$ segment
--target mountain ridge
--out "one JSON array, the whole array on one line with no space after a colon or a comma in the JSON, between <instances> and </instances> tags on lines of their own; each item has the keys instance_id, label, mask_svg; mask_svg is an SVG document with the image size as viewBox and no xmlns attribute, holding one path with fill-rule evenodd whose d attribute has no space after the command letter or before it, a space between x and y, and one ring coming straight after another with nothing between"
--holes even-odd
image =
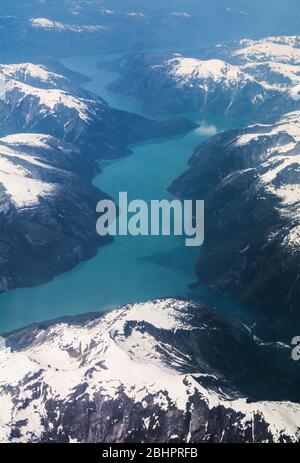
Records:
<instances>
[{"instance_id":1,"label":"mountain ridge","mask_svg":"<svg viewBox=\"0 0 300 463\"><path fill-rule=\"evenodd\" d=\"M252 121L273 121L285 113L299 109L300 74L299 69L300 60L299 36L292 37L269 37L258 40L243 40L224 45L221 44L210 49L203 50L191 56L178 53L154 53L147 52L127 55L112 63L100 65L121 72L121 77L108 86L111 90L143 100L145 112L165 114L195 111L239 115L247 114Z\"/></svg>"},{"instance_id":2,"label":"mountain ridge","mask_svg":"<svg viewBox=\"0 0 300 463\"><path fill-rule=\"evenodd\" d=\"M24 442L160 442L261 442L298 441L300 426L298 404L283 400L250 400L236 385L260 395L270 387L265 370L273 369L274 377L282 384L281 367L294 370L295 363L287 360L283 352L264 347L251 340L246 332L232 327L214 311L191 301L171 299L165 299L129 305L95 318L95 314L68 320L36 325L5 335L6 346L0 350L1 362L1 405L5 406L0 431L1 441ZM249 384L249 371L253 372L254 363L258 369ZM256 381L260 382L261 389L255 387ZM8 367L13 362L15 366L13 370Z\"/></svg>"}]
</instances>

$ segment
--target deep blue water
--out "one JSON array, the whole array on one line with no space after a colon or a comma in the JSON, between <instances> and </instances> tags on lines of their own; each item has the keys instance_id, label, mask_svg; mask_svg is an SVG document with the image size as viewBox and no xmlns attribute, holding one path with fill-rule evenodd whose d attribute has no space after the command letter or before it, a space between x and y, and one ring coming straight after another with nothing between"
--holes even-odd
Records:
<instances>
[{"instance_id":1,"label":"deep blue water","mask_svg":"<svg viewBox=\"0 0 300 463\"><path fill-rule=\"evenodd\" d=\"M74 270L55 277L51 282L37 287L14 290L0 296L0 332L11 330L31 323L55 318L65 315L73 315L86 312L107 310L129 302L136 302L158 297L173 296L181 296L195 298L214 306L231 316L247 318L247 311L211 290L206 285L202 285L193 290L187 288L188 284L195 281L194 268L199 249L185 247L183 237L131 237L116 237L114 244L99 249L95 257L81 264ZM130 199L142 199L147 200L169 198L166 189L176 177L186 169L188 159L191 155L193 148L218 131L240 125L238 121L226 117L198 114L190 114L189 116L199 123L201 127L184 136L176 137L165 140L149 140L134 146L132 155L108 164L95 179L93 183L117 200L120 191L127 191ZM106 85L118 76L114 73L97 70L96 63L102 59L106 60L111 57L107 56L79 56L63 60L64 66L89 76L91 80L83 86L104 98L113 107L141 114L140 102L106 91Z\"/></svg>"}]
</instances>

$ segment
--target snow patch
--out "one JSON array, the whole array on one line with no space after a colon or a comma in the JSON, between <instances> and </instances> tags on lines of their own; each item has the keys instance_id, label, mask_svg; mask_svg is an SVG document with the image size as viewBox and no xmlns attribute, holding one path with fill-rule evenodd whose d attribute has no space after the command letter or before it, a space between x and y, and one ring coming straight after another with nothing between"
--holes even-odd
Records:
<instances>
[{"instance_id":1,"label":"snow patch","mask_svg":"<svg viewBox=\"0 0 300 463\"><path fill-rule=\"evenodd\" d=\"M298 101L300 101L300 84L297 85L293 87L289 90L289 93L293 100Z\"/></svg>"}]
</instances>

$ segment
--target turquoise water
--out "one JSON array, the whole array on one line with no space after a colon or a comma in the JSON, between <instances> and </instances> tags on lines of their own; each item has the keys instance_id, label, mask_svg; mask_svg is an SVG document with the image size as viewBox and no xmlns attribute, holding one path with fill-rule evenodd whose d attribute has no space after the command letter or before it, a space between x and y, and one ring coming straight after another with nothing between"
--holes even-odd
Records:
<instances>
[{"instance_id":1,"label":"turquoise water","mask_svg":"<svg viewBox=\"0 0 300 463\"><path fill-rule=\"evenodd\" d=\"M99 249L95 257L77 266L74 270L55 277L51 282L37 287L14 290L0 296L0 333L36 322L55 318L65 315L73 315L86 312L107 310L126 303L146 300L152 298L170 296L182 296L199 299L235 316L247 317L247 313L243 309L209 289L206 285L202 285L193 290L187 288L188 284L195 281L194 268L199 249L185 247L183 237L131 237L116 237L114 244ZM210 136L219 131L239 125L239 122L226 117L206 116L194 114L188 115L199 123L200 127L186 135L165 140L146 141L132 147L133 154L125 158L108 164L95 179L93 183L117 200L120 191L127 191L130 199L142 199L147 200L169 198L166 189L175 178L186 169L188 159L194 148ZM102 59L105 60L111 57L81 56L63 60L63 64L69 68L89 76L91 80L82 86L104 98L115 108L141 113L141 103L107 91L105 86L118 76L114 73L97 70L96 63Z\"/></svg>"}]
</instances>

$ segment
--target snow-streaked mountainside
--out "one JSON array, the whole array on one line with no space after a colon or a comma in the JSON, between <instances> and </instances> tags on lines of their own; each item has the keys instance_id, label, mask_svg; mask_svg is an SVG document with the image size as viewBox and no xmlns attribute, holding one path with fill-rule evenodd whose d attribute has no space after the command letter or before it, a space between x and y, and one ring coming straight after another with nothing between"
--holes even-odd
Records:
<instances>
[{"instance_id":1,"label":"snow-streaked mountainside","mask_svg":"<svg viewBox=\"0 0 300 463\"><path fill-rule=\"evenodd\" d=\"M5 99L0 102L0 112L1 116L0 131L3 134L22 132L46 133L78 145L83 149L87 157L100 159L120 157L129 152L125 145L143 139L172 134L192 129L196 125L183 118L178 120L161 122L147 120L140 116L111 108L103 100L92 94L84 93L65 77L42 66L29 63L23 64L0 65L0 75L4 76L6 93Z\"/></svg>"},{"instance_id":2,"label":"snow-streaked mountainside","mask_svg":"<svg viewBox=\"0 0 300 463\"><path fill-rule=\"evenodd\" d=\"M72 87L72 83L65 77L61 75L51 71L45 66L31 63L22 63L18 64L12 64L6 65L0 64L0 74L6 79L12 79L18 81L20 81L25 84L36 86L40 88L58 88L64 90L70 90Z\"/></svg>"},{"instance_id":3,"label":"snow-streaked mountainside","mask_svg":"<svg viewBox=\"0 0 300 463\"><path fill-rule=\"evenodd\" d=\"M300 111L285 114L276 124L266 125L254 125L243 129L229 131L214 137L196 149L190 161L190 169L174 182L170 190L178 196L206 199L206 240L198 262L197 271L200 277L215 287L245 303L251 304L269 312L274 316L299 317L300 283L299 273L300 241Z\"/></svg>"},{"instance_id":4,"label":"snow-streaked mountainside","mask_svg":"<svg viewBox=\"0 0 300 463\"><path fill-rule=\"evenodd\" d=\"M75 171L79 166L80 152L73 146L48 135L27 133L29 134L19 134L7 136L0 139L0 182L5 190L9 200L13 202L16 208L29 208L38 205L40 202L57 194L58 190L65 187L64 181L59 180L73 180L74 175L67 170ZM7 203L3 202L3 208L5 209Z\"/></svg>"},{"instance_id":5,"label":"snow-streaked mountainside","mask_svg":"<svg viewBox=\"0 0 300 463\"><path fill-rule=\"evenodd\" d=\"M249 62L269 62L267 61L289 64L300 65L300 36L275 36L273 37L268 37L257 40L244 39L229 46L222 46L218 47L220 50L222 55L227 55L229 59L235 59L238 63Z\"/></svg>"},{"instance_id":6,"label":"snow-streaked mountainside","mask_svg":"<svg viewBox=\"0 0 300 463\"><path fill-rule=\"evenodd\" d=\"M185 111L202 111L251 117L257 119L275 118L288 111L299 109L300 101L300 38L296 37L271 37L259 40L244 40L228 45L223 45L201 52L201 59L180 54L148 53L129 55L113 64L113 68L121 70L122 77L111 85L111 89L143 100L145 109L149 112L165 113Z\"/></svg>"},{"instance_id":7,"label":"snow-streaked mountainside","mask_svg":"<svg viewBox=\"0 0 300 463\"><path fill-rule=\"evenodd\" d=\"M4 65L0 67L0 71L5 78L6 98L1 104L2 121L0 127L3 132L44 132L62 138L80 143L81 139L87 136L86 134L95 131L94 125L103 125L104 113L106 106L104 102L79 97L75 94L70 92L68 82L65 77L52 72L42 66L25 63L18 65Z\"/></svg>"},{"instance_id":8,"label":"snow-streaked mountainside","mask_svg":"<svg viewBox=\"0 0 300 463\"><path fill-rule=\"evenodd\" d=\"M253 80L240 71L239 67L228 64L221 60L215 59L204 61L192 58L186 58L179 55L179 56L172 59L167 63L170 67L170 73L182 83L181 79L185 78L185 83L192 85L194 83L193 78L203 79L204 85L209 83L209 79L217 82L219 81L225 83L223 84L229 86L235 84L237 80Z\"/></svg>"},{"instance_id":9,"label":"snow-streaked mountainside","mask_svg":"<svg viewBox=\"0 0 300 463\"><path fill-rule=\"evenodd\" d=\"M95 212L97 202L108 196L89 184L93 169L87 162L84 166L82 153L76 147L51 136L31 133L11 135L0 139L0 216L1 230L0 291L5 291L21 286L29 286L47 281L57 273L68 270L82 260L95 254L97 247L110 241L109 239L101 239L96 235L95 224L97 217Z\"/></svg>"},{"instance_id":10,"label":"snow-streaked mountainside","mask_svg":"<svg viewBox=\"0 0 300 463\"><path fill-rule=\"evenodd\" d=\"M101 316L95 314L32 326L6 336L6 344L0 351L0 441L5 442L240 442L296 442L300 436L300 407L298 403L277 399L265 400L252 397L259 393L262 397L268 389L270 397L276 395L277 383L282 383L281 364L293 368L295 364L286 357L285 350L265 346L249 337L248 332L233 327L219 317L216 312L192 302L170 299L130 305ZM274 377L267 379L271 367Z\"/></svg>"},{"instance_id":11,"label":"snow-streaked mountainside","mask_svg":"<svg viewBox=\"0 0 300 463\"><path fill-rule=\"evenodd\" d=\"M265 86L237 65L232 65L220 59L209 59L205 60L187 57L177 54L172 55L149 53L138 55L129 55L115 62L112 67L121 71L122 77L110 85L110 89L133 97L142 99L144 103L144 110L150 113L175 113L189 111L212 112L234 114L252 114L259 111L262 104L268 99L276 95L278 90Z\"/></svg>"},{"instance_id":12,"label":"snow-streaked mountainside","mask_svg":"<svg viewBox=\"0 0 300 463\"><path fill-rule=\"evenodd\" d=\"M281 207L281 214L289 217L292 227L300 220L300 115L300 111L285 114L275 125L260 125L247 128L245 134L238 136L234 144L238 151L238 156L243 156L243 150L245 147L248 153L254 147L253 154L256 155L255 151L255 146L261 146L261 152L258 166L253 166L253 157L246 154L245 161L249 160L249 168L257 167L256 180L260 186L264 188L266 192L271 193L280 199ZM287 240L288 245L299 246L300 242Z\"/></svg>"}]
</instances>

